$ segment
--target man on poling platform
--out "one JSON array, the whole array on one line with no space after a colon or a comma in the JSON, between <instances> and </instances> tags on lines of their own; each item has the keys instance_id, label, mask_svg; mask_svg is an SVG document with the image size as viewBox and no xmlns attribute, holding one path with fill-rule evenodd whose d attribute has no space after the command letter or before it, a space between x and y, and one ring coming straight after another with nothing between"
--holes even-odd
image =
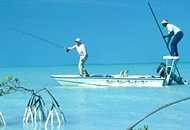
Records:
<instances>
[{"instance_id":1,"label":"man on poling platform","mask_svg":"<svg viewBox=\"0 0 190 130\"><path fill-rule=\"evenodd\" d=\"M171 57L172 56L179 56L178 51L177 45L181 40L182 39L184 34L183 33L180 28L168 22L168 20L164 19L163 19L161 23L163 26L167 28L168 32L168 34L163 37L166 39L167 39L167 46L169 46L169 42L170 44ZM170 42L171 41L171 44Z\"/></svg>"},{"instance_id":2,"label":"man on poling platform","mask_svg":"<svg viewBox=\"0 0 190 130\"><path fill-rule=\"evenodd\" d=\"M75 45L71 47L67 47L66 50L66 52L69 52L71 50L76 49L77 53L78 51L79 56L80 56L78 65L79 73L81 77L89 77L89 75L87 71L84 66L87 59L88 59L88 55L85 45L81 42L80 38L76 38L75 41Z\"/></svg>"}]
</instances>

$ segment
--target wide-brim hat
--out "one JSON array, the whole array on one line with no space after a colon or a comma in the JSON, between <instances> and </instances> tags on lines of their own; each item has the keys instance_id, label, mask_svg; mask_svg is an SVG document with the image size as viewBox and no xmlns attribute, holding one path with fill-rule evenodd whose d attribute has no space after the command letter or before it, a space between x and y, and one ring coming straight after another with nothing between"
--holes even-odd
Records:
<instances>
[{"instance_id":1,"label":"wide-brim hat","mask_svg":"<svg viewBox=\"0 0 190 130\"><path fill-rule=\"evenodd\" d=\"M76 38L75 41L76 42L81 42L81 39L80 38Z\"/></svg>"},{"instance_id":2,"label":"wide-brim hat","mask_svg":"<svg viewBox=\"0 0 190 130\"><path fill-rule=\"evenodd\" d=\"M164 19L163 19L161 23L162 24L168 24L168 20Z\"/></svg>"}]
</instances>

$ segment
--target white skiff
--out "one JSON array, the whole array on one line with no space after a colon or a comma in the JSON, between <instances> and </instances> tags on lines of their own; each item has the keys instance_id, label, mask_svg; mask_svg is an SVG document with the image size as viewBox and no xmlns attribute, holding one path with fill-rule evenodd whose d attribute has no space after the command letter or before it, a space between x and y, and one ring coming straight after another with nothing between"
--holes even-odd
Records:
<instances>
[{"instance_id":1,"label":"white skiff","mask_svg":"<svg viewBox=\"0 0 190 130\"><path fill-rule=\"evenodd\" d=\"M51 78L55 79L58 83L64 86L65 85L83 85L98 86L102 86L119 87L162 87L164 84L164 80L166 79L159 77L147 75L133 75L125 77L124 77L120 75L104 75L106 76L100 75L93 75L89 77L81 77L78 75L51 75Z\"/></svg>"},{"instance_id":2,"label":"white skiff","mask_svg":"<svg viewBox=\"0 0 190 130\"><path fill-rule=\"evenodd\" d=\"M114 75L91 75L88 77L82 77L78 75L51 75L51 78L55 79L58 83L64 86L65 85L80 85L85 86L83 85L97 86L101 86L120 87L161 87L169 85L178 84L185 84L187 83L183 81L182 77L176 75L175 72L176 62L179 58L180 57L168 56L164 56L163 59L167 62L165 63L161 63L158 68L157 70L158 76L148 75L128 75L128 71L121 71L120 74Z\"/></svg>"}]
</instances>

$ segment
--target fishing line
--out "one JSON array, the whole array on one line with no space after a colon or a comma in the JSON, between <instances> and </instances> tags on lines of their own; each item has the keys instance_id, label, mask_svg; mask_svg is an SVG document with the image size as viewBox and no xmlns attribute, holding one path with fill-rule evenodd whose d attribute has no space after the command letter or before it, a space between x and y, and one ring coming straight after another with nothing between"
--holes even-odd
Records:
<instances>
[{"instance_id":1,"label":"fishing line","mask_svg":"<svg viewBox=\"0 0 190 130\"><path fill-rule=\"evenodd\" d=\"M66 48L64 46L55 42L49 40L41 37L29 32L24 32L26 31L19 30L15 28L8 28L12 31L13 31L21 33L24 35L26 35L34 38L40 40L49 44L50 45L52 45L58 48Z\"/></svg>"}]
</instances>

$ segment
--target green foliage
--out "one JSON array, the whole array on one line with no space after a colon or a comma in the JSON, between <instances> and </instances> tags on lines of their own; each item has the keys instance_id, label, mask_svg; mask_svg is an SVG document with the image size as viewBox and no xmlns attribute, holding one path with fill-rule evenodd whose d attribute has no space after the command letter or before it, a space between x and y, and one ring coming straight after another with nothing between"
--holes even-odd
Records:
<instances>
[{"instance_id":1,"label":"green foliage","mask_svg":"<svg viewBox=\"0 0 190 130\"><path fill-rule=\"evenodd\" d=\"M57 117L58 125L60 128L60 125L66 122L66 119L64 114L60 108L60 106L55 98L52 94L47 88L43 88L39 90L29 89L22 86L21 87L19 80L16 78L11 77L13 76L9 76L0 81L0 96L4 96L4 95L18 91L26 92L31 94L31 96L26 106L25 112L24 115L23 120L26 126L30 121L31 121L34 126L36 125L37 118L33 118L36 117L34 116L38 114L39 120L40 122L41 120L44 124L45 119L47 123L46 123L45 127L47 126L50 119L52 120L55 118L51 115L53 115ZM0 117L0 126L2 121L1 122L2 117L1 119ZM47 97L50 100L46 100ZM50 118L48 118L49 116Z\"/></svg>"},{"instance_id":2,"label":"green foliage","mask_svg":"<svg viewBox=\"0 0 190 130\"><path fill-rule=\"evenodd\" d=\"M0 96L4 96L5 95L16 91L16 88L19 84L19 80L16 78L11 77L13 76L8 76L6 77L0 81Z\"/></svg>"},{"instance_id":3,"label":"green foliage","mask_svg":"<svg viewBox=\"0 0 190 130\"><path fill-rule=\"evenodd\" d=\"M143 128L139 128L136 130L149 130L148 125L144 125L144 127Z\"/></svg>"}]
</instances>

